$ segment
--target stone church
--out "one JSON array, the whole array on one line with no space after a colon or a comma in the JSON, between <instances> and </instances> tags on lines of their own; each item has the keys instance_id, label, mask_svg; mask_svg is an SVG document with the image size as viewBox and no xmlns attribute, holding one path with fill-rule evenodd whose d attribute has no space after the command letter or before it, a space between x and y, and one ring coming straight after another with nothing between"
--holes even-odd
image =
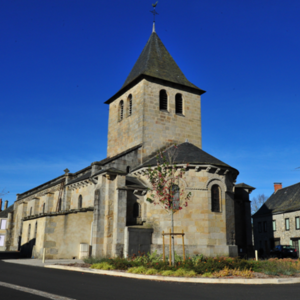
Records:
<instances>
[{"instance_id":1,"label":"stone church","mask_svg":"<svg viewBox=\"0 0 300 300\"><path fill-rule=\"evenodd\" d=\"M146 201L149 185L144 169L156 166L156 154L160 149L164 149L166 156L177 143L177 154L173 162L185 171L181 182L185 189L191 193L189 205L175 214L174 232L185 232L185 247L188 255L203 254L208 256L221 255L237 256L239 254L250 254L252 250L251 220L249 195L254 188L245 184L235 184L239 171L202 150L201 121L201 95L206 92L190 82L182 72L154 30L147 43L120 90L105 102L109 107L109 119L107 143L107 158L95 162L83 169L73 173L66 169L64 174L18 195L13 208L8 217L6 245L6 250L20 250L36 258L41 258L45 249L46 259L79 258L90 255L97 256L126 256L148 251L162 253L162 231L168 232L171 227L171 217L165 210ZM182 250L181 239L175 237L175 251L180 254Z\"/></svg>"}]
</instances>

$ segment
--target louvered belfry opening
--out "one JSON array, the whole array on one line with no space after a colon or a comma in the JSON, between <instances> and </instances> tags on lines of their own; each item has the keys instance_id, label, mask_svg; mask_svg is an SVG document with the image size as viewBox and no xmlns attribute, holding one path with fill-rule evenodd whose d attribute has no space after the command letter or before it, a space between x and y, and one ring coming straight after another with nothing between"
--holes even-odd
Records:
<instances>
[{"instance_id":1,"label":"louvered belfry opening","mask_svg":"<svg viewBox=\"0 0 300 300\"><path fill-rule=\"evenodd\" d=\"M182 95L179 93L177 93L175 97L175 110L176 114L183 114L183 106Z\"/></svg>"},{"instance_id":2,"label":"louvered belfry opening","mask_svg":"<svg viewBox=\"0 0 300 300\"><path fill-rule=\"evenodd\" d=\"M131 93L128 97L128 116L131 116L132 114L132 97Z\"/></svg>"},{"instance_id":3,"label":"louvered belfry opening","mask_svg":"<svg viewBox=\"0 0 300 300\"><path fill-rule=\"evenodd\" d=\"M168 99L166 90L161 90L160 93L160 101L159 106L160 104L160 110L163 110L167 111L168 109Z\"/></svg>"}]
</instances>

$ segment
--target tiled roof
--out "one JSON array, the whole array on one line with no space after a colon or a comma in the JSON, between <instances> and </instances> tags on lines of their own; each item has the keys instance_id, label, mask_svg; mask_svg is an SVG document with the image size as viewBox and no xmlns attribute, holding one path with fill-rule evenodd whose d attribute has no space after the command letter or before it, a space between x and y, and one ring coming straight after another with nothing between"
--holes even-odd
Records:
<instances>
[{"instance_id":1,"label":"tiled roof","mask_svg":"<svg viewBox=\"0 0 300 300\"><path fill-rule=\"evenodd\" d=\"M271 214L278 214L290 211L300 210L300 181L299 183L280 189L276 192L272 194L259 210L252 216L255 217L262 215Z\"/></svg>"},{"instance_id":2,"label":"tiled roof","mask_svg":"<svg viewBox=\"0 0 300 300\"><path fill-rule=\"evenodd\" d=\"M7 208L7 209L0 212L0 218L6 218L8 217L8 213L13 212L13 208L14 206L12 205Z\"/></svg>"}]
</instances>

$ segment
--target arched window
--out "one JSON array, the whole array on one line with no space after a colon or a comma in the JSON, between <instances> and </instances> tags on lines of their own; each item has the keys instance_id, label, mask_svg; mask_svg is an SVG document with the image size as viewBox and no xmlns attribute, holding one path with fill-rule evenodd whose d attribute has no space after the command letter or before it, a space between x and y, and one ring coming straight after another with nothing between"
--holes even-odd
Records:
<instances>
[{"instance_id":1,"label":"arched window","mask_svg":"<svg viewBox=\"0 0 300 300\"><path fill-rule=\"evenodd\" d=\"M213 185L211 189L211 195L212 211L215 212L220 212L220 189L218 185Z\"/></svg>"},{"instance_id":2,"label":"arched window","mask_svg":"<svg viewBox=\"0 0 300 300\"><path fill-rule=\"evenodd\" d=\"M142 215L141 214L140 204L136 202L135 204L134 202L133 209L133 216L134 218L138 218Z\"/></svg>"},{"instance_id":3,"label":"arched window","mask_svg":"<svg viewBox=\"0 0 300 300\"><path fill-rule=\"evenodd\" d=\"M79 195L78 202L78 209L81 209L82 207L82 195Z\"/></svg>"},{"instance_id":4,"label":"arched window","mask_svg":"<svg viewBox=\"0 0 300 300\"><path fill-rule=\"evenodd\" d=\"M124 110L124 102L122 99L119 104L119 121L122 121L123 120Z\"/></svg>"},{"instance_id":5,"label":"arched window","mask_svg":"<svg viewBox=\"0 0 300 300\"><path fill-rule=\"evenodd\" d=\"M128 97L127 102L128 112L128 116L131 116L132 114L132 97L131 93Z\"/></svg>"},{"instance_id":6,"label":"arched window","mask_svg":"<svg viewBox=\"0 0 300 300\"><path fill-rule=\"evenodd\" d=\"M62 207L62 202L61 197L58 201L57 208L57 212L60 212Z\"/></svg>"},{"instance_id":7,"label":"arched window","mask_svg":"<svg viewBox=\"0 0 300 300\"><path fill-rule=\"evenodd\" d=\"M165 111L169 110L168 109L168 98L166 90L160 90L159 101L159 109Z\"/></svg>"},{"instance_id":8,"label":"arched window","mask_svg":"<svg viewBox=\"0 0 300 300\"><path fill-rule=\"evenodd\" d=\"M43 203L42 210L43 215L45 212L45 203Z\"/></svg>"},{"instance_id":9,"label":"arched window","mask_svg":"<svg viewBox=\"0 0 300 300\"><path fill-rule=\"evenodd\" d=\"M31 206L29 216L33 215L32 214L32 208Z\"/></svg>"},{"instance_id":10,"label":"arched window","mask_svg":"<svg viewBox=\"0 0 300 300\"><path fill-rule=\"evenodd\" d=\"M177 93L175 97L175 113L178 114L183 114L183 105L182 94L178 93Z\"/></svg>"},{"instance_id":11,"label":"arched window","mask_svg":"<svg viewBox=\"0 0 300 300\"><path fill-rule=\"evenodd\" d=\"M172 187L173 202L172 200L173 209L178 210L180 206L180 189L178 185L173 184Z\"/></svg>"},{"instance_id":12,"label":"arched window","mask_svg":"<svg viewBox=\"0 0 300 300\"><path fill-rule=\"evenodd\" d=\"M127 166L126 171L128 174L130 171L130 166Z\"/></svg>"},{"instance_id":13,"label":"arched window","mask_svg":"<svg viewBox=\"0 0 300 300\"><path fill-rule=\"evenodd\" d=\"M36 221L35 225L34 238L36 238L37 234L37 223Z\"/></svg>"},{"instance_id":14,"label":"arched window","mask_svg":"<svg viewBox=\"0 0 300 300\"><path fill-rule=\"evenodd\" d=\"M30 234L31 228L31 224L29 224L28 229L28 235L27 240L29 243L30 239Z\"/></svg>"}]
</instances>

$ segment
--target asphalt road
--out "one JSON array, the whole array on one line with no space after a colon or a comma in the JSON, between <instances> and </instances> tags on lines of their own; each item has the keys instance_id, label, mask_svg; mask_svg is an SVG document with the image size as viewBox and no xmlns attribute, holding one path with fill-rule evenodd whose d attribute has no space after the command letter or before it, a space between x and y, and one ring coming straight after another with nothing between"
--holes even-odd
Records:
<instances>
[{"instance_id":1,"label":"asphalt road","mask_svg":"<svg viewBox=\"0 0 300 300\"><path fill-rule=\"evenodd\" d=\"M176 300L195 300L227 299L234 300L264 300L268 299L277 300L286 300L297 299L300 294L300 284L286 285L242 285L175 283L162 282L124 278L67 271L20 265L0 261L0 283L4 282L61 296L79 300L91 300L95 299L100 300L120 299L125 300L139 299L146 300L165 300L169 299ZM43 297L0 286L0 300L13 299L46 299Z\"/></svg>"}]
</instances>

